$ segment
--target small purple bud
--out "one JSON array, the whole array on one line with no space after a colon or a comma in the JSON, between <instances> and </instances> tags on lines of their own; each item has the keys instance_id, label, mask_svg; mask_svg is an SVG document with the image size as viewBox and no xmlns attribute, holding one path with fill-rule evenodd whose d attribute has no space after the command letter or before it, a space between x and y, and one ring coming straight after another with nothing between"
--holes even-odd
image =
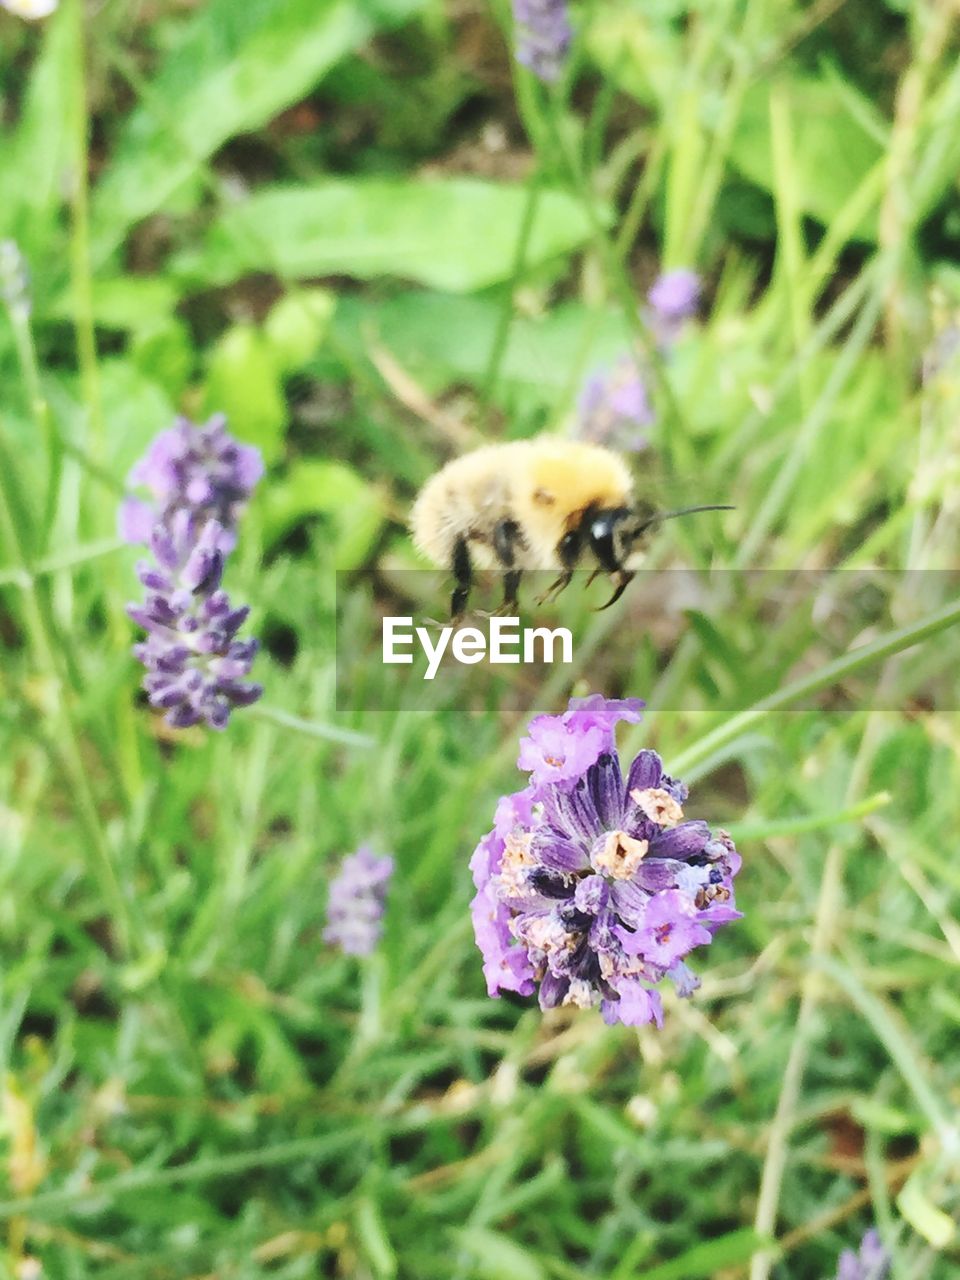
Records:
<instances>
[{"instance_id":1,"label":"small purple bud","mask_svg":"<svg viewBox=\"0 0 960 1280\"><path fill-rule=\"evenodd\" d=\"M344 858L338 873L330 885L325 940L349 955L368 955L374 951L381 935L381 924L387 890L394 868L392 857L376 855L369 846L361 846L355 853Z\"/></svg>"}]
</instances>

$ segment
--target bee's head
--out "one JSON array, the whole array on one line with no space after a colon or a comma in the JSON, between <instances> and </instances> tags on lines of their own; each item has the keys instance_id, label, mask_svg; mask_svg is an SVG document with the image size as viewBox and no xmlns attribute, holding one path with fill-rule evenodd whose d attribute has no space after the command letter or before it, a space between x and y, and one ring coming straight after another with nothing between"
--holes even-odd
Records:
<instances>
[{"instance_id":1,"label":"bee's head","mask_svg":"<svg viewBox=\"0 0 960 1280\"><path fill-rule=\"evenodd\" d=\"M680 516L708 510L730 510L729 506L701 506L662 513L647 504L638 504L632 507L596 508L586 513L583 524L583 535L601 569L611 572L636 568L636 564L629 563L644 549L645 537L660 522Z\"/></svg>"},{"instance_id":2,"label":"bee's head","mask_svg":"<svg viewBox=\"0 0 960 1280\"><path fill-rule=\"evenodd\" d=\"M644 534L656 523L658 516L650 507L619 507L595 510L587 515L584 529L586 541L598 564L604 571L613 572L625 568L631 556L640 550L640 544Z\"/></svg>"}]
</instances>

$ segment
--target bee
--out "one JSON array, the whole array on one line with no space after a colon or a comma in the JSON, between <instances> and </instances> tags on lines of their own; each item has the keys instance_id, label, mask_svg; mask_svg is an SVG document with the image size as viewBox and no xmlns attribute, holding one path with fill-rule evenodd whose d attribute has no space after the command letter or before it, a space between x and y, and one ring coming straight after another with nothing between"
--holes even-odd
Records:
<instances>
[{"instance_id":1,"label":"bee","mask_svg":"<svg viewBox=\"0 0 960 1280\"><path fill-rule=\"evenodd\" d=\"M610 573L616 589L604 609L618 601L640 565L649 533L664 520L701 511L733 509L728 506L697 506L662 513L635 499L631 473L622 456L604 446L546 435L534 439L488 445L450 461L424 485L413 507L410 520L415 546L436 566L450 569L455 582L450 606L453 620L461 619L466 608L475 569L495 569L504 573L503 613L517 608L520 580L525 570L555 570L559 575L539 602L558 597L585 558L596 574Z\"/></svg>"}]
</instances>

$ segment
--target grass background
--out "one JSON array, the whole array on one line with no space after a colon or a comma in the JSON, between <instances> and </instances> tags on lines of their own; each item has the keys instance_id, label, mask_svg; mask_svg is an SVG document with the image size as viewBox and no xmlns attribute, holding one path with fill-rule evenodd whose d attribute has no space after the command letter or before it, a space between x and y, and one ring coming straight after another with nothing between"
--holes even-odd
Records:
<instances>
[{"instance_id":1,"label":"grass background","mask_svg":"<svg viewBox=\"0 0 960 1280\"><path fill-rule=\"evenodd\" d=\"M931 606L921 572L957 568L960 368L954 355L960 233L960 22L951 0L591 0L571 6L579 37L564 80L549 92L515 67L504 0L230 0L87 5L68 0L42 25L0 14L0 236L15 239L29 264L32 312L1 315L0 877L3 1274L13 1277L244 1280L325 1276L454 1280L825 1279L873 1221L894 1253L896 1278L956 1276L960 784L956 620L948 579ZM415 562L402 523L418 484L470 443L569 426L584 376L646 338L638 303L659 269L683 266L704 275L704 312L651 374L657 415L641 484L678 501L735 501L736 513L670 528L654 563L692 568L875 569L873 605L853 602L839 652L810 612L787 628L732 598L681 616L681 641L656 636L632 594L599 618L571 591L558 614L580 629L577 661L464 711L453 686L420 715L367 648L362 711L334 711L335 641L353 649ZM692 810L738 835L744 920L715 941L693 1002L669 1001L663 1032L604 1028L596 1015L486 999L467 917L469 855L501 792L517 786L512 755L527 714L561 708L570 690L647 696L653 708L628 745L651 744L693 785ZM227 585L253 606L266 699L222 734L167 732L141 703L123 603L134 594L133 552L115 541L115 512L129 465L174 414L221 410L270 468L246 519ZM382 949L361 965L322 945L326 887L338 856L370 838L398 858ZM336 600L334 569L361 569L367 584Z\"/></svg>"}]
</instances>

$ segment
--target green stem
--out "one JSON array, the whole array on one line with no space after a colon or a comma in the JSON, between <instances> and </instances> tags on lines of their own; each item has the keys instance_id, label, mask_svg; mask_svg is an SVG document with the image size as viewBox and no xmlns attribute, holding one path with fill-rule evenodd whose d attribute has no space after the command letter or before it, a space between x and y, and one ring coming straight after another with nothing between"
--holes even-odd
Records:
<instances>
[{"instance_id":1,"label":"green stem","mask_svg":"<svg viewBox=\"0 0 960 1280\"><path fill-rule=\"evenodd\" d=\"M538 165L528 182L525 201L509 284L506 290L484 378L484 400L489 411L494 397L513 319L515 291L522 276L535 222L542 183L542 170Z\"/></svg>"},{"instance_id":2,"label":"green stem","mask_svg":"<svg viewBox=\"0 0 960 1280\"><path fill-rule=\"evenodd\" d=\"M111 555L127 546L122 540L111 538L100 540L85 546L76 547L35 560L32 567L32 577L26 574L22 568L0 569L0 586L11 585L29 587L33 580L106 556Z\"/></svg>"},{"instance_id":3,"label":"green stem","mask_svg":"<svg viewBox=\"0 0 960 1280\"><path fill-rule=\"evenodd\" d=\"M0 1218L5 1219L25 1213L35 1217L65 1211L79 1211L91 1202L111 1201L118 1196L133 1191L149 1190L217 1179L257 1169L268 1168L301 1160L325 1160L364 1141L369 1130L358 1128L318 1137L297 1139L252 1151L202 1159L178 1167L161 1169L141 1168L131 1170L88 1187L67 1187L33 1196L0 1202Z\"/></svg>"},{"instance_id":4,"label":"green stem","mask_svg":"<svg viewBox=\"0 0 960 1280\"><path fill-rule=\"evenodd\" d=\"M796 835L834 827L840 824L859 820L888 805L892 798L889 792L880 792L835 812L810 814L758 823L728 824L729 833L735 842Z\"/></svg>"},{"instance_id":5,"label":"green stem","mask_svg":"<svg viewBox=\"0 0 960 1280\"><path fill-rule=\"evenodd\" d=\"M50 743L50 749L67 780L90 846L92 866L113 915L121 950L129 950L133 933L128 906L121 889L83 761L79 733L67 691L67 680L63 664L64 642L58 634L50 609L37 584L31 561L28 511L16 484L16 473L11 464L11 453L4 439L0 438L0 525L19 572L25 620L31 643L44 671L57 685L51 714L56 728L55 741Z\"/></svg>"},{"instance_id":6,"label":"green stem","mask_svg":"<svg viewBox=\"0 0 960 1280\"><path fill-rule=\"evenodd\" d=\"M709 771L711 758L736 739L747 732L773 711L781 710L834 685L849 676L917 644L960 622L960 601L954 601L917 622L893 631L834 660L807 676L802 677L727 720L671 761L671 772L687 778L696 766L699 774Z\"/></svg>"},{"instance_id":7,"label":"green stem","mask_svg":"<svg viewBox=\"0 0 960 1280\"><path fill-rule=\"evenodd\" d=\"M106 428L101 398L92 282L89 217L89 168L88 139L90 124L86 80L85 38L82 0L74 0L76 65L74 78L75 94L72 114L74 170L70 202L70 262L77 355L83 399L90 416L92 465L101 469L106 453ZM133 707L124 689L114 703L119 771L128 802L139 793L142 783L137 730ZM122 592L117 565L107 562L104 575L108 635L112 646L118 653L129 647L129 629L122 605Z\"/></svg>"},{"instance_id":8,"label":"green stem","mask_svg":"<svg viewBox=\"0 0 960 1280\"><path fill-rule=\"evenodd\" d=\"M280 727L293 730L307 736L348 746L361 747L371 747L374 743L374 739L368 735L319 722L304 719L267 704L257 703L250 709L250 715Z\"/></svg>"},{"instance_id":9,"label":"green stem","mask_svg":"<svg viewBox=\"0 0 960 1280\"><path fill-rule=\"evenodd\" d=\"M48 479L41 526L41 546L46 546L55 515L62 469L63 448L60 435L53 423L48 403L42 389L35 343L27 307L8 307L21 374L26 391L31 416L38 433L46 442L49 461Z\"/></svg>"}]
</instances>

